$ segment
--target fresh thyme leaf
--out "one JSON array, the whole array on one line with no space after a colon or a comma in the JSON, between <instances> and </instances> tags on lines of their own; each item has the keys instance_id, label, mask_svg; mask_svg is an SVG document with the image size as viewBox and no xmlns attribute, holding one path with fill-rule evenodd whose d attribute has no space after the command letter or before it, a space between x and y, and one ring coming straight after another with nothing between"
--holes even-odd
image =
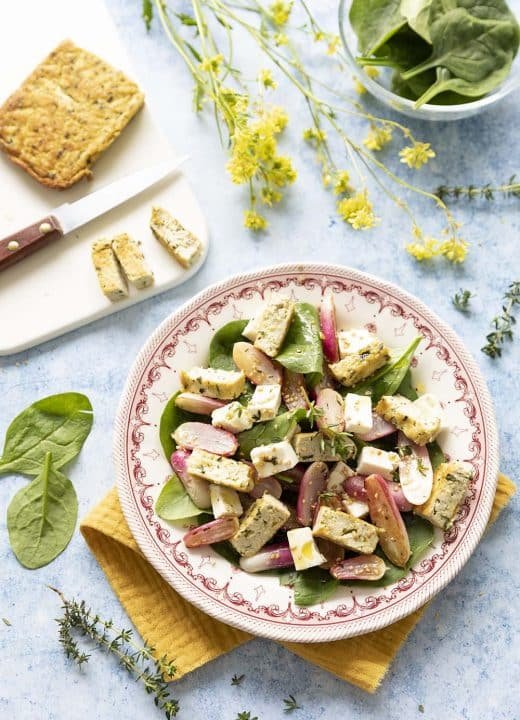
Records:
<instances>
[{"instance_id":1,"label":"fresh thyme leaf","mask_svg":"<svg viewBox=\"0 0 520 720\"><path fill-rule=\"evenodd\" d=\"M284 712L287 713L291 712L298 709L301 709L301 706L297 704L296 700L292 694L291 693L288 697L283 700L283 701L285 705Z\"/></svg>"},{"instance_id":2,"label":"fresh thyme leaf","mask_svg":"<svg viewBox=\"0 0 520 720\"><path fill-rule=\"evenodd\" d=\"M197 25L196 20L191 16L184 13L175 13L175 16L180 20L181 24L182 24L186 26L192 26L196 27Z\"/></svg>"},{"instance_id":3,"label":"fresh thyme leaf","mask_svg":"<svg viewBox=\"0 0 520 720\"><path fill-rule=\"evenodd\" d=\"M12 624L7 618L3 617L2 616L2 620L5 625L10 627Z\"/></svg>"},{"instance_id":4,"label":"fresh thyme leaf","mask_svg":"<svg viewBox=\"0 0 520 720\"><path fill-rule=\"evenodd\" d=\"M511 197L520 198L520 184L517 179L516 175L512 175L507 182L494 186L489 183L482 186L469 185L467 186L453 186L441 185L437 187L434 194L442 200L453 199L457 200L462 198L470 200L479 198L490 201L494 200L496 195L501 195L506 198Z\"/></svg>"},{"instance_id":5,"label":"fresh thyme leaf","mask_svg":"<svg viewBox=\"0 0 520 720\"><path fill-rule=\"evenodd\" d=\"M234 686L240 686L243 681L245 677L245 673L240 675L234 674L231 681L231 685Z\"/></svg>"},{"instance_id":6,"label":"fresh thyme leaf","mask_svg":"<svg viewBox=\"0 0 520 720\"><path fill-rule=\"evenodd\" d=\"M242 711L237 714L236 720L258 720L258 717L252 717L250 711Z\"/></svg>"},{"instance_id":7,"label":"fresh thyme leaf","mask_svg":"<svg viewBox=\"0 0 520 720\"><path fill-rule=\"evenodd\" d=\"M472 292L466 289L461 288L459 292L454 294L452 301L455 308L461 312L467 313L470 309L470 301L474 296Z\"/></svg>"},{"instance_id":8,"label":"fresh thyme leaf","mask_svg":"<svg viewBox=\"0 0 520 720\"><path fill-rule=\"evenodd\" d=\"M151 23L153 19L153 7L152 0L142 0L142 17L144 21L147 31L150 31Z\"/></svg>"},{"instance_id":9,"label":"fresh thyme leaf","mask_svg":"<svg viewBox=\"0 0 520 720\"><path fill-rule=\"evenodd\" d=\"M502 353L502 346L506 340L513 341L513 330L516 320L513 314L513 310L516 305L520 304L520 280L512 282L504 295L504 303L502 307L502 313L494 318L492 322L493 331L486 336L487 343L480 349L491 358L501 357Z\"/></svg>"}]
</instances>

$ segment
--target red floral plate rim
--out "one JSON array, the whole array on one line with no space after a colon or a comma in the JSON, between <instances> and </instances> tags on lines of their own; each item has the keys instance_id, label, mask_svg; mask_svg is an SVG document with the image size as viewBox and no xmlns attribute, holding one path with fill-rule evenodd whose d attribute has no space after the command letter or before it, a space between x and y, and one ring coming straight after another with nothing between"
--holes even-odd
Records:
<instances>
[{"instance_id":1,"label":"red floral plate rim","mask_svg":"<svg viewBox=\"0 0 520 720\"><path fill-rule=\"evenodd\" d=\"M122 395L115 422L114 457L120 502L126 519L136 541L149 562L175 590L201 610L221 621L257 635L296 642L320 642L342 639L377 630L405 617L426 603L455 577L474 550L486 527L495 494L498 469L498 438L492 403L485 383L475 362L454 331L419 300L391 283L345 266L307 263L278 265L239 275L210 286L165 319L144 344L131 369ZM139 455L145 432L155 424L149 416L149 394L165 370L171 372L175 363L168 363L180 349L180 339L194 333L229 306L268 292L283 290L291 286L320 291L330 287L336 293L357 293L368 303L398 319L409 322L425 337L426 347L451 373L471 431L467 459L473 464L476 476L470 493L454 525L441 539L440 546L394 585L361 594L354 592L334 605L334 597L324 605L301 608L289 601L286 608L265 599L262 604L232 587L232 577L223 581L196 567L192 555L155 515L150 490L155 483L147 478L147 471Z\"/></svg>"}]
</instances>

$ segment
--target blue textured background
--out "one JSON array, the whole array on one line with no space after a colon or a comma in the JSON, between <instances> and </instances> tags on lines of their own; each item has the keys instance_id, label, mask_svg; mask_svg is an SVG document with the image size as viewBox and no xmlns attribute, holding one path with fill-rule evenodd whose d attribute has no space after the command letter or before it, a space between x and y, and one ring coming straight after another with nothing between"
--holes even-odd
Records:
<instances>
[{"instance_id":1,"label":"blue textured background","mask_svg":"<svg viewBox=\"0 0 520 720\"><path fill-rule=\"evenodd\" d=\"M111 439L115 411L126 375L141 344L164 317L206 285L236 272L282 261L319 260L347 264L391 280L418 296L455 328L478 360L495 400L500 430L503 470L515 478L520 460L516 434L520 423L518 366L520 338L495 362L479 351L507 284L519 276L518 243L519 236L518 199L458 204L455 209L473 249L464 267L420 267L401 250L410 230L406 219L379 190L374 193L382 225L371 233L355 233L335 219L331 197L319 187L313 158L297 139L305 121L302 100L291 90L277 96L287 105L296 131L289 134L283 146L296 160L299 178L284 207L272 214L269 233L256 238L242 229L243 193L228 182L211 118L196 119L190 110L191 88L188 76L156 25L148 36L141 23L139 2L107 0L141 82L176 150L191 154L186 170L206 212L213 243L204 269L185 286L15 357L0 359L0 436L16 413L41 396L73 389L89 394L95 409L95 427L71 475L80 499L80 517L112 486ZM238 711L249 709L261 720L284 717L282 699L292 692L302 707L293 718L401 718L511 720L518 716L518 575L515 571L515 539L520 531L516 498L484 539L459 576L432 603L397 658L380 690L372 697L314 667L266 640L257 640L182 679L173 689L181 702L180 718L234 719ZM45 585L57 585L69 596L81 596L103 615L127 627L128 621L78 531L65 553L47 568L31 572L20 567L8 547L4 508L24 480L5 476L0 483L0 615L11 620L11 628L0 622L0 716L15 720L107 720L117 714L127 718L161 718L148 697L109 658L96 653L81 674L64 657L56 639L57 600ZM520 104L518 94L476 118L447 125L416 124L414 131L436 147L438 157L420 172L425 187L441 183L500 182L519 169L518 123ZM469 319L454 310L449 299L461 285L477 293ZM314 2L323 21L334 28L335 1ZM431 204L415 201L415 208L427 227L433 223ZM361 138L365 132L363 122L351 119L348 130ZM229 686L233 673L247 674L241 688Z\"/></svg>"}]
</instances>

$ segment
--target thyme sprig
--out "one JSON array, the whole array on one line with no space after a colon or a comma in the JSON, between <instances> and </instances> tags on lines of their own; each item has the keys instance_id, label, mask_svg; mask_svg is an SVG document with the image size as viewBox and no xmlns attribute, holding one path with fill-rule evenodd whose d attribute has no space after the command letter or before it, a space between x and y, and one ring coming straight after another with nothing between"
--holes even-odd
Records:
<instances>
[{"instance_id":1,"label":"thyme sprig","mask_svg":"<svg viewBox=\"0 0 520 720\"><path fill-rule=\"evenodd\" d=\"M63 616L56 620L59 628L59 641L67 657L74 661L80 668L89 661L91 655L81 650L75 635L88 638L99 648L115 656L122 667L137 681L142 683L146 692L154 696L154 705L163 711L167 720L175 717L179 709L178 701L170 696L168 685L164 678L173 678L176 669L172 661L165 656L159 659L154 656L155 649L145 642L142 646L134 641L132 630L119 629L115 627L112 620L104 621L98 614L94 614L84 601L69 600L56 588L49 588L58 594L62 602Z\"/></svg>"},{"instance_id":2,"label":"thyme sprig","mask_svg":"<svg viewBox=\"0 0 520 720\"><path fill-rule=\"evenodd\" d=\"M490 182L482 186L478 186L471 184L467 186L455 186L439 185L435 191L435 195L441 200L454 199L466 199L470 200L477 199L484 199L490 201L494 200L497 194L506 197L513 197L520 198L520 184L515 174L510 177L508 181L502 184L493 186Z\"/></svg>"},{"instance_id":3,"label":"thyme sprig","mask_svg":"<svg viewBox=\"0 0 520 720\"><path fill-rule=\"evenodd\" d=\"M242 711L237 714L236 720L258 720L257 716L252 717L250 711Z\"/></svg>"},{"instance_id":4,"label":"thyme sprig","mask_svg":"<svg viewBox=\"0 0 520 720\"><path fill-rule=\"evenodd\" d=\"M245 677L245 674L237 675L239 674L234 674L231 680L231 685L234 686L240 686L243 681Z\"/></svg>"},{"instance_id":5,"label":"thyme sprig","mask_svg":"<svg viewBox=\"0 0 520 720\"><path fill-rule=\"evenodd\" d=\"M465 313L469 312L470 308L470 301L474 296L472 292L466 289L461 288L459 292L455 293L452 299L452 303L456 309L460 311Z\"/></svg>"},{"instance_id":6,"label":"thyme sprig","mask_svg":"<svg viewBox=\"0 0 520 720\"><path fill-rule=\"evenodd\" d=\"M520 280L512 282L504 295L504 301L501 314L494 317L491 323L493 331L486 336L487 343L480 350L493 359L502 355L502 346L506 340L513 341L513 328L516 322L513 312L514 307L520 304Z\"/></svg>"},{"instance_id":7,"label":"thyme sprig","mask_svg":"<svg viewBox=\"0 0 520 720\"><path fill-rule=\"evenodd\" d=\"M288 697L283 700L283 701L285 705L284 711L285 713L289 713L295 710L300 709L301 709L301 707L297 702L295 698L291 693Z\"/></svg>"}]
</instances>

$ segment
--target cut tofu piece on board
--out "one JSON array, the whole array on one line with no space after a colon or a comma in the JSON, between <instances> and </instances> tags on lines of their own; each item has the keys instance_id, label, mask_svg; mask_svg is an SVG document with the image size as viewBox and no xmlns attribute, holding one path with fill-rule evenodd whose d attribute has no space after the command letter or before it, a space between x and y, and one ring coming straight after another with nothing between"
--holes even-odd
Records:
<instances>
[{"instance_id":1,"label":"cut tofu piece on board","mask_svg":"<svg viewBox=\"0 0 520 720\"><path fill-rule=\"evenodd\" d=\"M399 395L381 397L375 408L375 412L388 422L394 425L402 431L404 435L418 445L424 445L434 440L440 432L442 425L442 416L440 412L440 404L431 403L422 398L412 401Z\"/></svg>"},{"instance_id":2,"label":"cut tofu piece on board","mask_svg":"<svg viewBox=\"0 0 520 720\"><path fill-rule=\"evenodd\" d=\"M230 541L235 550L243 557L250 557L254 555L265 545L290 517L290 511L285 505L271 495L266 493L252 504L243 519L238 530Z\"/></svg>"},{"instance_id":3,"label":"cut tofu piece on board","mask_svg":"<svg viewBox=\"0 0 520 720\"><path fill-rule=\"evenodd\" d=\"M271 300L262 312L258 320L254 345L270 357L275 357L280 350L290 325L294 312L295 304L289 297L280 297Z\"/></svg>"},{"instance_id":4,"label":"cut tofu piece on board","mask_svg":"<svg viewBox=\"0 0 520 720\"><path fill-rule=\"evenodd\" d=\"M254 485L255 477L253 468L246 464L232 459L210 453L204 450L195 449L187 460L186 467L189 474L199 477L217 485L222 485L241 492L248 492L253 489Z\"/></svg>"},{"instance_id":5,"label":"cut tofu piece on board","mask_svg":"<svg viewBox=\"0 0 520 720\"><path fill-rule=\"evenodd\" d=\"M388 349L374 334L368 333L365 341L355 344L356 350L352 352L349 350L340 361L329 365L330 370L336 379L342 384L347 387L353 386L367 378L379 369L389 360L390 354Z\"/></svg>"},{"instance_id":6,"label":"cut tofu piece on board","mask_svg":"<svg viewBox=\"0 0 520 720\"><path fill-rule=\"evenodd\" d=\"M123 233L113 238L112 243L112 248L129 282L138 289L142 289L148 287L153 284L154 277L153 274L147 265L140 245L127 234Z\"/></svg>"},{"instance_id":7,"label":"cut tofu piece on board","mask_svg":"<svg viewBox=\"0 0 520 720\"><path fill-rule=\"evenodd\" d=\"M194 367L187 371L181 369L180 378L184 390L194 393L198 393L207 396L224 400L232 400L238 397L243 392L245 385L245 376L243 372L231 371L209 368Z\"/></svg>"},{"instance_id":8,"label":"cut tofu piece on board","mask_svg":"<svg viewBox=\"0 0 520 720\"><path fill-rule=\"evenodd\" d=\"M152 209L150 224L152 231L157 239L179 263L183 267L187 269L191 267L197 259L202 254L202 245L199 239L188 230L175 218L168 212L162 208L155 206Z\"/></svg>"},{"instance_id":9,"label":"cut tofu piece on board","mask_svg":"<svg viewBox=\"0 0 520 720\"><path fill-rule=\"evenodd\" d=\"M450 528L461 505L468 491L473 472L470 464L459 462L450 462L439 465L434 475L432 492L427 502L414 508L414 512L445 531Z\"/></svg>"},{"instance_id":10,"label":"cut tofu piece on board","mask_svg":"<svg viewBox=\"0 0 520 720\"><path fill-rule=\"evenodd\" d=\"M113 250L109 240L103 239L93 243L91 251L92 260L102 292L112 301L117 301L128 297L128 290L127 283Z\"/></svg>"},{"instance_id":11,"label":"cut tofu piece on board","mask_svg":"<svg viewBox=\"0 0 520 720\"><path fill-rule=\"evenodd\" d=\"M377 529L369 523L341 511L334 510L326 506L321 506L314 524L313 531L314 536L323 538L355 552L366 554L371 554L376 548L378 541Z\"/></svg>"}]
</instances>

